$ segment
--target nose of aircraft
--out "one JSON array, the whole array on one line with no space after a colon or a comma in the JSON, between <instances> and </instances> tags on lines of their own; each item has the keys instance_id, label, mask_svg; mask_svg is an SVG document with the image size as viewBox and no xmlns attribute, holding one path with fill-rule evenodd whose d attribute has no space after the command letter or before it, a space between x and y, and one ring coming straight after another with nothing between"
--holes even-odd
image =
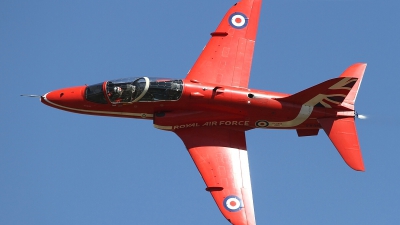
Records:
<instances>
[{"instance_id":1,"label":"nose of aircraft","mask_svg":"<svg viewBox=\"0 0 400 225\"><path fill-rule=\"evenodd\" d=\"M41 98L41 102L47 105L58 108L81 108L81 106L84 101L84 91L86 86L80 86L78 87L73 87L61 89L53 91L50 92L46 94Z\"/></svg>"}]
</instances>

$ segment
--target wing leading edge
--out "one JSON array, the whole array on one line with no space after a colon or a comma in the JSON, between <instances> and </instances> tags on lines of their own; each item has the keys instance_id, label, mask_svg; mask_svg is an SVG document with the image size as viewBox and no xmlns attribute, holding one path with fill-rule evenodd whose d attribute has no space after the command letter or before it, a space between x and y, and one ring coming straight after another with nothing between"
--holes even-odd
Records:
<instances>
[{"instance_id":1,"label":"wing leading edge","mask_svg":"<svg viewBox=\"0 0 400 225\"><path fill-rule=\"evenodd\" d=\"M233 6L226 14L215 31L211 34L211 38L185 79L192 80L196 80L200 82L215 83L215 84L248 88L249 79L252 61L260 11L261 7L261 0L242 0Z\"/></svg>"},{"instance_id":2,"label":"wing leading edge","mask_svg":"<svg viewBox=\"0 0 400 225\"><path fill-rule=\"evenodd\" d=\"M198 128L191 128L174 131L183 141L187 149L207 186L206 190L210 192L221 212L230 223L237 225L255 225L255 218L250 176L247 151L246 148L245 131L218 127L202 127Z\"/></svg>"}]
</instances>

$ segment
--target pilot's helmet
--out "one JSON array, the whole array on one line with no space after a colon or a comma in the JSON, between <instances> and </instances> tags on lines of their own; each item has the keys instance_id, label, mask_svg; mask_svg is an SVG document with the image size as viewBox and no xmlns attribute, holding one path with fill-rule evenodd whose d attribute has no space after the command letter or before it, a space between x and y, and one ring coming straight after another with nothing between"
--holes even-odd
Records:
<instances>
[{"instance_id":1,"label":"pilot's helmet","mask_svg":"<svg viewBox=\"0 0 400 225\"><path fill-rule=\"evenodd\" d=\"M122 91L121 87L114 87L114 93L121 94L122 92Z\"/></svg>"}]
</instances>

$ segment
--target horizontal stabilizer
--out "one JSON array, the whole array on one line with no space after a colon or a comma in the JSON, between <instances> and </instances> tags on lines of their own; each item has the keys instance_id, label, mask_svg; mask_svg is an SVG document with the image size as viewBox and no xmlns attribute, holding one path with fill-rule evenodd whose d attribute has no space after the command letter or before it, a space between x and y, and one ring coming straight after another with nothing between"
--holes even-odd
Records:
<instances>
[{"instance_id":1,"label":"horizontal stabilizer","mask_svg":"<svg viewBox=\"0 0 400 225\"><path fill-rule=\"evenodd\" d=\"M342 157L347 164L353 169L359 171L365 171L364 165L358 139L355 123L354 117L348 117L346 118L328 118L318 119L318 121Z\"/></svg>"}]
</instances>

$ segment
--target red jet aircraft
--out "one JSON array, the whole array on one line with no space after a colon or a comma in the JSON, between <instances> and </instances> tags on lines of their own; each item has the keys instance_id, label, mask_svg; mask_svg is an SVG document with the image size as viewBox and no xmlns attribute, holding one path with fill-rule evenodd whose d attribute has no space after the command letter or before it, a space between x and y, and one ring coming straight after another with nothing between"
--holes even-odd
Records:
<instances>
[{"instance_id":1,"label":"red jet aircraft","mask_svg":"<svg viewBox=\"0 0 400 225\"><path fill-rule=\"evenodd\" d=\"M210 192L221 212L230 223L237 225L242 224L251 225L255 224L255 219L245 135L245 131L257 128L282 129L295 129L299 137L317 135L320 129L324 130L346 163L356 171L365 171L355 125L356 114L354 106L358 90L367 64L358 63L351 66L339 77L321 83L292 95L267 91L249 89L248 85L261 5L262 0L242 0L230 8L215 31L211 33L211 38L185 79L173 79L142 77L112 80L92 85L66 88L53 91L41 96L41 102L49 106L70 112L93 115L133 118L153 120L154 127L175 133L181 138L206 184L206 191Z\"/></svg>"}]
</instances>

